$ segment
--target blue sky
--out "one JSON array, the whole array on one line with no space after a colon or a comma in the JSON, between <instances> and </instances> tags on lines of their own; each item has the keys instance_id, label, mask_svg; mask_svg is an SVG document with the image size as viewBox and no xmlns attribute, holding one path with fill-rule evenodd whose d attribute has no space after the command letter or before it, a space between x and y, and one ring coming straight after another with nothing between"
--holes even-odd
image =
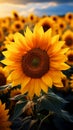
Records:
<instances>
[{"instance_id":1,"label":"blue sky","mask_svg":"<svg viewBox=\"0 0 73 130\"><path fill-rule=\"evenodd\" d=\"M18 11L20 15L25 15L25 16L29 14L29 13L33 13L33 12L37 15L42 16L43 14L52 15L54 14L59 15L63 15L67 13L68 12L73 12L73 0L0 0L0 10L1 14L0 12L0 17L9 16L11 15L11 11L13 10L17 10ZM25 2L28 3L30 4L25 4ZM29 1L31 2L28 2ZM50 2L52 3L49 3ZM59 3L61 4L58 4Z\"/></svg>"},{"instance_id":2,"label":"blue sky","mask_svg":"<svg viewBox=\"0 0 73 130\"><path fill-rule=\"evenodd\" d=\"M0 3L4 3L5 2L9 3L22 4L20 3L24 4L30 2L53 2L51 1L63 3L67 2L65 3L69 2L73 2L73 0L0 0Z\"/></svg>"}]
</instances>

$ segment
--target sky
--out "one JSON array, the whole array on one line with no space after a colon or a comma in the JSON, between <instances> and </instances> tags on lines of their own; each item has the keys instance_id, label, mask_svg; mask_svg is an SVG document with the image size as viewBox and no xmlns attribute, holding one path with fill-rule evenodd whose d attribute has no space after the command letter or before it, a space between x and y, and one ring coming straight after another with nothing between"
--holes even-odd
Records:
<instances>
[{"instance_id":1,"label":"sky","mask_svg":"<svg viewBox=\"0 0 73 130\"><path fill-rule=\"evenodd\" d=\"M52 13L57 14L63 14L69 11L72 11L73 13L73 0L0 0L0 17L9 16L11 16L11 11L14 10L18 11L20 15L26 15L30 13L36 13L34 14L42 16L41 15L43 14L41 13L46 14L46 13L49 14L47 13L54 14ZM60 5L62 4L64 5L62 6L57 8L57 7L55 6ZM65 5L64 4L67 4L67 6ZM70 2L70 6L69 4Z\"/></svg>"},{"instance_id":2,"label":"sky","mask_svg":"<svg viewBox=\"0 0 73 130\"><path fill-rule=\"evenodd\" d=\"M73 2L73 0L0 0L0 3L11 3L20 4L24 4L32 2L53 2L51 1L63 3L66 2Z\"/></svg>"}]
</instances>

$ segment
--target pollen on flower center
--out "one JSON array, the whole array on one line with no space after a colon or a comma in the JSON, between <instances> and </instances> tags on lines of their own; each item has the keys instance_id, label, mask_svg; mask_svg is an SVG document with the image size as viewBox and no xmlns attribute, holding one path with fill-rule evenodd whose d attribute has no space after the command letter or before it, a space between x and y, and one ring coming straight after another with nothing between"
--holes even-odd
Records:
<instances>
[{"instance_id":1,"label":"pollen on flower center","mask_svg":"<svg viewBox=\"0 0 73 130\"><path fill-rule=\"evenodd\" d=\"M68 46L72 45L73 41L71 37L67 37L65 40L66 42L67 47Z\"/></svg>"},{"instance_id":2,"label":"pollen on flower center","mask_svg":"<svg viewBox=\"0 0 73 130\"><path fill-rule=\"evenodd\" d=\"M45 33L50 27L50 25L46 23L45 23L42 25L43 27Z\"/></svg>"},{"instance_id":3,"label":"pollen on flower center","mask_svg":"<svg viewBox=\"0 0 73 130\"><path fill-rule=\"evenodd\" d=\"M0 86L5 85L6 85L6 78L1 72L0 74Z\"/></svg>"},{"instance_id":4,"label":"pollen on flower center","mask_svg":"<svg viewBox=\"0 0 73 130\"><path fill-rule=\"evenodd\" d=\"M20 28L21 27L20 24L16 24L16 28Z\"/></svg>"},{"instance_id":5,"label":"pollen on flower center","mask_svg":"<svg viewBox=\"0 0 73 130\"><path fill-rule=\"evenodd\" d=\"M39 48L35 48L27 52L27 54L25 54L22 58L22 65L21 63L22 67L23 73L28 76L32 78L39 78L43 76L44 74L48 72L50 66L50 62L49 57L46 51Z\"/></svg>"},{"instance_id":6,"label":"pollen on flower center","mask_svg":"<svg viewBox=\"0 0 73 130\"><path fill-rule=\"evenodd\" d=\"M68 55L68 59L69 61L73 61L73 55L69 54L71 55Z\"/></svg>"}]
</instances>

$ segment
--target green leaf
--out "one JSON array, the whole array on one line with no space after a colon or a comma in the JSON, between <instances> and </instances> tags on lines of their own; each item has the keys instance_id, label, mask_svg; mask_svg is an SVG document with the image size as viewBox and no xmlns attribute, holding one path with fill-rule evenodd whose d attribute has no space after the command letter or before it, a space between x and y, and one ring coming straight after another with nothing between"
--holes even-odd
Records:
<instances>
[{"instance_id":1,"label":"green leaf","mask_svg":"<svg viewBox=\"0 0 73 130\"><path fill-rule=\"evenodd\" d=\"M67 101L62 98L51 91L49 91L49 93L45 95L44 95L38 99L37 107L38 111L44 110L45 109L46 110L56 112L54 113L60 112L63 106L63 105L67 103Z\"/></svg>"},{"instance_id":2,"label":"green leaf","mask_svg":"<svg viewBox=\"0 0 73 130\"><path fill-rule=\"evenodd\" d=\"M14 120L20 116L23 112L23 109L27 102L27 100L25 101L18 101L16 104L13 117L12 116L12 120Z\"/></svg>"},{"instance_id":3,"label":"green leaf","mask_svg":"<svg viewBox=\"0 0 73 130\"><path fill-rule=\"evenodd\" d=\"M67 121L72 122L73 122L73 115L70 115L67 111L61 110L60 114L58 115Z\"/></svg>"}]
</instances>

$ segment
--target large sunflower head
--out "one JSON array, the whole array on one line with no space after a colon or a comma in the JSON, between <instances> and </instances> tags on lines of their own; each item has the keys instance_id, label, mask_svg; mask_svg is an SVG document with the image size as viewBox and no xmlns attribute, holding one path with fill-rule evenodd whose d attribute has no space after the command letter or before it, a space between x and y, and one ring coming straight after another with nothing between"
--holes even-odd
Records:
<instances>
[{"instance_id":1,"label":"large sunflower head","mask_svg":"<svg viewBox=\"0 0 73 130\"><path fill-rule=\"evenodd\" d=\"M65 42L64 47L66 47L73 48L73 32L71 30L67 30L67 32L66 30L62 36L62 40L66 41Z\"/></svg>"},{"instance_id":2,"label":"large sunflower head","mask_svg":"<svg viewBox=\"0 0 73 130\"><path fill-rule=\"evenodd\" d=\"M12 81L12 85L14 86L20 84L21 84L21 93L25 93L28 92L28 95L30 98L34 96L35 93L38 97L39 96L41 91L42 89L45 93L46 92L48 91L48 87L52 87L53 84L55 84L59 87L62 87L63 85L61 81L61 76L62 78L61 71L61 70L65 70L69 68L69 66L65 63L63 63L67 60L65 55L64 54L68 49L69 48L62 49L62 47L64 43L64 41L59 41L59 35L53 36L52 35L52 30L50 29L45 32L44 31L42 27L41 26L38 30L37 26L35 26L33 32L28 28L26 29L25 36L19 33L14 34L14 43L10 45L10 43L7 47L7 51L3 52L3 53L5 56L6 57L2 62L6 64L6 69L10 71L10 74L8 78L9 79Z\"/></svg>"},{"instance_id":3,"label":"large sunflower head","mask_svg":"<svg viewBox=\"0 0 73 130\"><path fill-rule=\"evenodd\" d=\"M3 105L0 99L0 130L12 130L10 129L11 123L9 120L9 115L8 114L9 110L4 107L6 107L4 103Z\"/></svg>"},{"instance_id":4,"label":"large sunflower head","mask_svg":"<svg viewBox=\"0 0 73 130\"><path fill-rule=\"evenodd\" d=\"M44 32L45 32L49 29L51 28L54 29L55 22L49 17L48 16L41 19L40 20L37 24L38 29L41 25L43 28Z\"/></svg>"}]
</instances>

